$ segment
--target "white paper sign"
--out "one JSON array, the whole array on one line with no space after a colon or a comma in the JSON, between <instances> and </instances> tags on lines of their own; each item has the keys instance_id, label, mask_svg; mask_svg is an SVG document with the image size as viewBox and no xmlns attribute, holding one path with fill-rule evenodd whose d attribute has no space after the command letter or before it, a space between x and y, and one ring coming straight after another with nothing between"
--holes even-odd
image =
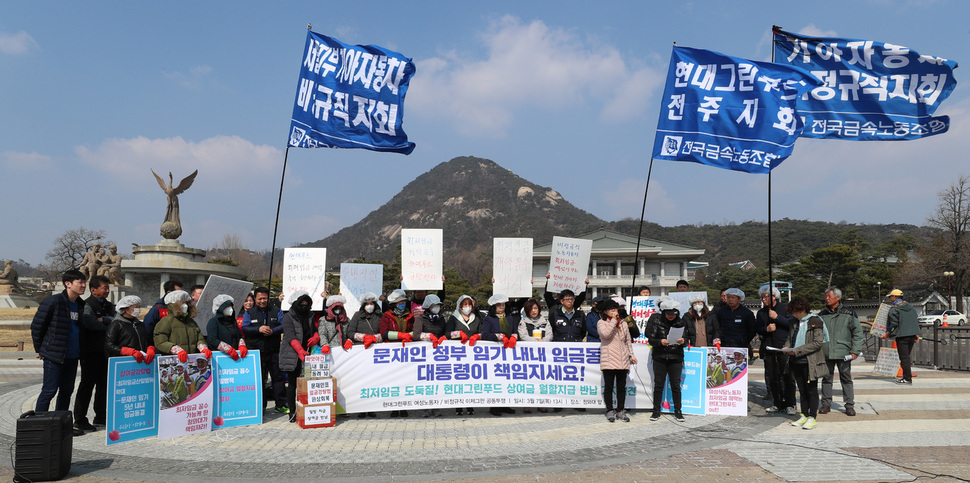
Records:
<instances>
[{"instance_id":1,"label":"white paper sign","mask_svg":"<svg viewBox=\"0 0 970 483\"><path fill-rule=\"evenodd\" d=\"M406 290L441 290L443 286L442 278L443 268L442 256L443 246L443 233L441 229L402 229L401 235L402 257L402 288Z\"/></svg>"},{"instance_id":2,"label":"white paper sign","mask_svg":"<svg viewBox=\"0 0 970 483\"><path fill-rule=\"evenodd\" d=\"M332 359L325 355L319 354L317 355L309 355L305 356L304 367L304 377L311 378L322 378L331 376L332 364Z\"/></svg>"},{"instance_id":3,"label":"white paper sign","mask_svg":"<svg viewBox=\"0 0 970 483\"><path fill-rule=\"evenodd\" d=\"M287 311L290 306L289 299L291 294L297 291L306 291L311 297L313 301L312 309L318 311L323 309L324 305L322 293L326 285L326 248L284 248L283 287L284 298L281 309Z\"/></svg>"},{"instance_id":4,"label":"white paper sign","mask_svg":"<svg viewBox=\"0 0 970 483\"><path fill-rule=\"evenodd\" d=\"M383 264L369 264L341 263L340 288L339 293L346 298L345 309L350 318L360 309L360 298L362 294L370 292L379 296L383 291Z\"/></svg>"},{"instance_id":5,"label":"white paper sign","mask_svg":"<svg viewBox=\"0 0 970 483\"><path fill-rule=\"evenodd\" d=\"M335 402L335 393L334 389L333 378L310 379L306 379L307 389L307 406L323 404L330 404Z\"/></svg>"},{"instance_id":6,"label":"white paper sign","mask_svg":"<svg viewBox=\"0 0 970 483\"><path fill-rule=\"evenodd\" d=\"M332 419L333 404L324 404L326 405L310 406L304 406L304 424L308 426L313 425L322 425L330 423Z\"/></svg>"},{"instance_id":7,"label":"white paper sign","mask_svg":"<svg viewBox=\"0 0 970 483\"><path fill-rule=\"evenodd\" d=\"M587 276L592 244L592 240L553 236L550 264L550 278L548 284L548 291L558 293L565 289L569 289L578 294L586 291L586 287L584 282Z\"/></svg>"},{"instance_id":8,"label":"white paper sign","mask_svg":"<svg viewBox=\"0 0 970 483\"><path fill-rule=\"evenodd\" d=\"M495 281L493 285L493 293L505 295L512 298L521 297L532 297L532 270L533 238L493 238L493 277Z\"/></svg>"},{"instance_id":9,"label":"white paper sign","mask_svg":"<svg viewBox=\"0 0 970 483\"><path fill-rule=\"evenodd\" d=\"M253 283L214 275L210 275L206 283L197 305L198 315L196 320L203 335L207 335L207 326L209 321L214 315L213 301L219 294L229 294L233 299L233 306L236 314L242 314L243 310L243 304L247 296L251 291L253 287Z\"/></svg>"}]
</instances>

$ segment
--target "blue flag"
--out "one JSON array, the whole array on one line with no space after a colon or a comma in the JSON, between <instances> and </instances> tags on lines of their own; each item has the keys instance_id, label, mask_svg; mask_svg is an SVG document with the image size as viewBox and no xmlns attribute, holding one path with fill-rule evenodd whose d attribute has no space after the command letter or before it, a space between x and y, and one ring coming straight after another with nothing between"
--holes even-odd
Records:
<instances>
[{"instance_id":1,"label":"blue flag","mask_svg":"<svg viewBox=\"0 0 970 483\"><path fill-rule=\"evenodd\" d=\"M335 39L309 31L307 37L287 146L309 148L320 147L357 148L410 154L416 145L408 141L403 129L404 100L409 81L415 71L414 62L400 54L377 46L347 45Z\"/></svg>"},{"instance_id":2,"label":"blue flag","mask_svg":"<svg viewBox=\"0 0 970 483\"><path fill-rule=\"evenodd\" d=\"M773 28L775 62L805 68L823 83L799 100L798 108L806 122L803 137L857 140L902 140L917 139L946 132L949 126L949 116L933 116L940 103L950 95L956 84L953 71L957 66L956 62L942 58L919 54L911 49L888 43L840 38L807 38Z\"/></svg>"},{"instance_id":3,"label":"blue flag","mask_svg":"<svg viewBox=\"0 0 970 483\"><path fill-rule=\"evenodd\" d=\"M792 153L794 143L804 126L794 105L800 95L820 83L806 71L785 65L745 60L710 51L674 46L671 58L653 152L653 159L696 162L727 169L756 173L767 173Z\"/></svg>"}]
</instances>

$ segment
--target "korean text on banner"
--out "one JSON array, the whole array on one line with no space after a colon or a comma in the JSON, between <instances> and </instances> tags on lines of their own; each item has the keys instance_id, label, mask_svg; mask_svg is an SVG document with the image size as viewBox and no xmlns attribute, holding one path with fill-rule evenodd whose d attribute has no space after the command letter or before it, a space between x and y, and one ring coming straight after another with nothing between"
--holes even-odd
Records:
<instances>
[{"instance_id":1,"label":"korean text on banner","mask_svg":"<svg viewBox=\"0 0 970 483\"><path fill-rule=\"evenodd\" d=\"M219 276L217 275L211 275L208 279L205 285L197 306L198 314L196 320L203 335L207 335L207 328L208 322L214 315L213 301L219 294L227 294L233 298L233 307L236 314L241 314L243 311L243 304L248 294L252 291L253 283Z\"/></svg>"},{"instance_id":2,"label":"korean text on banner","mask_svg":"<svg viewBox=\"0 0 970 483\"><path fill-rule=\"evenodd\" d=\"M226 354L215 354L213 358L216 377L215 391L216 395L214 417L212 421L213 427L220 428L258 424L262 423L263 398L262 393L260 351L254 350L249 352L245 357L234 360Z\"/></svg>"},{"instance_id":3,"label":"korean text on banner","mask_svg":"<svg viewBox=\"0 0 970 483\"><path fill-rule=\"evenodd\" d=\"M350 317L360 309L360 298L362 294L369 292L379 296L383 291L383 264L369 264L341 263L340 288L339 293L346 298L345 310Z\"/></svg>"},{"instance_id":4,"label":"korean text on banner","mask_svg":"<svg viewBox=\"0 0 970 483\"><path fill-rule=\"evenodd\" d=\"M704 50L674 46L671 58L653 152L653 158L677 161L689 161L722 168L753 173L767 173L789 156L804 125L796 109L797 97L821 83L805 70L786 65L751 61Z\"/></svg>"},{"instance_id":5,"label":"korean text on banner","mask_svg":"<svg viewBox=\"0 0 970 483\"><path fill-rule=\"evenodd\" d=\"M550 265L550 277L548 281L547 290L554 293L559 293L563 290L569 289L578 294L586 291L585 281L591 256L592 240L554 236L552 243Z\"/></svg>"},{"instance_id":6,"label":"korean text on banner","mask_svg":"<svg viewBox=\"0 0 970 483\"><path fill-rule=\"evenodd\" d=\"M646 331L646 327L649 317L658 311L658 303L659 297L649 296L636 296L631 298L630 303L630 309L629 314L633 317L641 336L635 341L645 344L647 343Z\"/></svg>"},{"instance_id":7,"label":"korean text on banner","mask_svg":"<svg viewBox=\"0 0 970 483\"><path fill-rule=\"evenodd\" d=\"M684 351L684 358L680 383L681 391L682 412L685 414L706 415L706 370L707 348L696 347ZM661 407L664 412L674 412L673 401L669 377L665 385Z\"/></svg>"},{"instance_id":8,"label":"korean text on banner","mask_svg":"<svg viewBox=\"0 0 970 483\"><path fill-rule=\"evenodd\" d=\"M503 294L509 297L532 297L532 260L533 238L493 238L493 277L495 281L493 285L493 294Z\"/></svg>"},{"instance_id":9,"label":"korean text on banner","mask_svg":"<svg viewBox=\"0 0 970 483\"><path fill-rule=\"evenodd\" d=\"M158 375L156 361L149 364L138 363L131 356L109 358L106 427L106 444L109 445L158 435L159 390Z\"/></svg>"},{"instance_id":10,"label":"korean text on banner","mask_svg":"<svg viewBox=\"0 0 970 483\"><path fill-rule=\"evenodd\" d=\"M442 278L443 268L442 256L443 246L443 233L441 229L402 229L401 234L402 266L402 288L406 290L441 290L443 286Z\"/></svg>"},{"instance_id":11,"label":"korean text on banner","mask_svg":"<svg viewBox=\"0 0 970 483\"><path fill-rule=\"evenodd\" d=\"M289 301L290 295L297 291L306 291L311 297L313 302L312 310L318 311L323 309L324 305L322 293L326 286L326 248L284 248L283 282L282 289L285 296L281 308L285 311L289 309L290 305Z\"/></svg>"},{"instance_id":12,"label":"korean text on banner","mask_svg":"<svg viewBox=\"0 0 970 483\"><path fill-rule=\"evenodd\" d=\"M159 367L160 379L160 402L158 439L162 440L202 432L208 432L211 428L213 404L213 387L210 361L200 354L189 354L187 362L183 363L179 361L177 356L160 356L156 358Z\"/></svg>"},{"instance_id":13,"label":"korean text on banner","mask_svg":"<svg viewBox=\"0 0 970 483\"><path fill-rule=\"evenodd\" d=\"M720 351L709 347L707 351L706 414L747 416L747 348L733 348L723 347Z\"/></svg>"},{"instance_id":14,"label":"korean text on banner","mask_svg":"<svg viewBox=\"0 0 970 483\"><path fill-rule=\"evenodd\" d=\"M318 147L355 148L410 154L415 146L403 131L404 100L410 78L416 73L413 62L399 53L371 45L349 45L332 38L309 31L307 36L287 146L293 147L312 148Z\"/></svg>"},{"instance_id":15,"label":"korean text on banner","mask_svg":"<svg viewBox=\"0 0 970 483\"><path fill-rule=\"evenodd\" d=\"M774 62L805 68L823 83L797 101L798 112L806 119L802 137L856 140L902 140L917 139L946 132L949 126L949 116L932 116L938 107L952 92L956 84L952 71L958 66L955 61L918 53L909 48L888 43L842 38L811 38L800 36L774 28L773 33Z\"/></svg>"}]
</instances>

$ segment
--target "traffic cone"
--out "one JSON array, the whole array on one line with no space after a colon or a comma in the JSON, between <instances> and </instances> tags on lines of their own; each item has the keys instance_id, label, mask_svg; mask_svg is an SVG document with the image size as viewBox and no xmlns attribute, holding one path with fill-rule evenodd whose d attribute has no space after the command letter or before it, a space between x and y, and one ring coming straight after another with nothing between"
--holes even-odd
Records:
<instances>
[{"instance_id":1,"label":"traffic cone","mask_svg":"<svg viewBox=\"0 0 970 483\"><path fill-rule=\"evenodd\" d=\"M947 322L947 314L944 313L943 316L941 327L946 327L948 328L949 326Z\"/></svg>"}]
</instances>

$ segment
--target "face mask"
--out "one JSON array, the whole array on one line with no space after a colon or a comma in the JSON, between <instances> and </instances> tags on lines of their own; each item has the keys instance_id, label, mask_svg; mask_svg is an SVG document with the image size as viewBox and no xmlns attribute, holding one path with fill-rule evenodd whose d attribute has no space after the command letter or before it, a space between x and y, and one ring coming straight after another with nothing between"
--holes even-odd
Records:
<instances>
[{"instance_id":1,"label":"face mask","mask_svg":"<svg viewBox=\"0 0 970 483\"><path fill-rule=\"evenodd\" d=\"M373 313L375 309L374 305L366 305L364 308L364 310L368 313Z\"/></svg>"},{"instance_id":2,"label":"face mask","mask_svg":"<svg viewBox=\"0 0 970 483\"><path fill-rule=\"evenodd\" d=\"M183 303L181 307L181 311L186 314L188 313L188 304Z\"/></svg>"},{"instance_id":3,"label":"face mask","mask_svg":"<svg viewBox=\"0 0 970 483\"><path fill-rule=\"evenodd\" d=\"M333 312L336 315L338 315L342 313L342 309L336 308L338 309L334 309Z\"/></svg>"},{"instance_id":4,"label":"face mask","mask_svg":"<svg viewBox=\"0 0 970 483\"><path fill-rule=\"evenodd\" d=\"M440 312L441 308L440 306L436 305L432 307L431 308L430 310L432 314L437 314Z\"/></svg>"},{"instance_id":5,"label":"face mask","mask_svg":"<svg viewBox=\"0 0 970 483\"><path fill-rule=\"evenodd\" d=\"M231 307L226 307L223 311L224 316L228 317L232 317L234 313L233 307L229 306Z\"/></svg>"},{"instance_id":6,"label":"face mask","mask_svg":"<svg viewBox=\"0 0 970 483\"><path fill-rule=\"evenodd\" d=\"M462 307L460 310L462 314L467 316L468 315L472 312L472 307L466 306L467 307Z\"/></svg>"},{"instance_id":7,"label":"face mask","mask_svg":"<svg viewBox=\"0 0 970 483\"><path fill-rule=\"evenodd\" d=\"M692 307L696 310L694 311L699 313L703 310L704 306L703 304L696 304Z\"/></svg>"},{"instance_id":8,"label":"face mask","mask_svg":"<svg viewBox=\"0 0 970 483\"><path fill-rule=\"evenodd\" d=\"M133 308L131 311L131 316L134 317L138 317L140 313L141 308Z\"/></svg>"},{"instance_id":9,"label":"face mask","mask_svg":"<svg viewBox=\"0 0 970 483\"><path fill-rule=\"evenodd\" d=\"M401 302L396 305L397 310L398 310L402 311L406 309L407 305L406 302Z\"/></svg>"}]
</instances>

